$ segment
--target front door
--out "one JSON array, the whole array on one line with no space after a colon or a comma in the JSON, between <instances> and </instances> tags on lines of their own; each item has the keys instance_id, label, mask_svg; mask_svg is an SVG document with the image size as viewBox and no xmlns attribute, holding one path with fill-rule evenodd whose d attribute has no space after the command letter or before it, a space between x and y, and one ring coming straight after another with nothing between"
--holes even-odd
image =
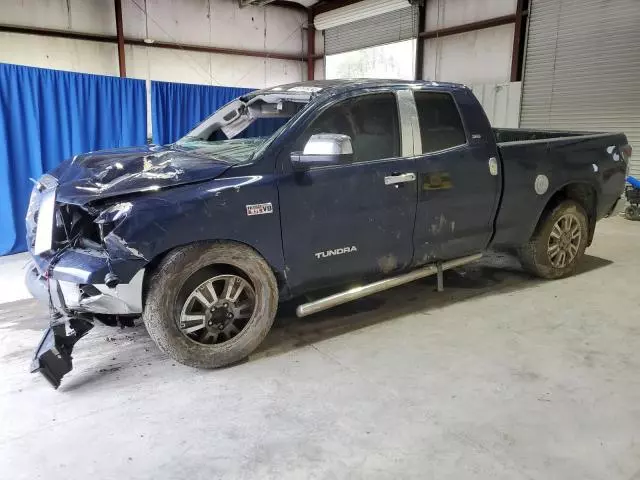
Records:
<instances>
[{"instance_id":1,"label":"front door","mask_svg":"<svg viewBox=\"0 0 640 480\"><path fill-rule=\"evenodd\" d=\"M291 172L284 176L279 185L283 245L288 281L293 293L354 281L361 283L366 279L388 274L410 265L413 255L412 237L417 199L417 186L414 160L401 157L400 119L395 94L387 92L362 95L338 102L324 109L309 124L294 148L300 148L313 133L339 133L351 136L353 151L353 162L348 164L317 167L302 173ZM400 178L401 182L395 182L393 177Z\"/></svg>"}]
</instances>

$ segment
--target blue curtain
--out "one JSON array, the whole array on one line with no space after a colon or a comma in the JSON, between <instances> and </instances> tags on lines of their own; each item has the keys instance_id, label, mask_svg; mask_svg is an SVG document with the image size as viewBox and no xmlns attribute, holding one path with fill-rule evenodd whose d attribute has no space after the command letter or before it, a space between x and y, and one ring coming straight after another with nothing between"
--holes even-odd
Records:
<instances>
[{"instance_id":1,"label":"blue curtain","mask_svg":"<svg viewBox=\"0 0 640 480\"><path fill-rule=\"evenodd\" d=\"M172 143L183 136L201 121L220 107L232 100L251 91L251 89L162 82L152 81L152 121L153 143L161 145Z\"/></svg>"},{"instance_id":2,"label":"blue curtain","mask_svg":"<svg viewBox=\"0 0 640 480\"><path fill-rule=\"evenodd\" d=\"M152 117L153 143L163 145L174 142L183 136L199 123L226 103L255 89L160 82L152 81ZM239 137L269 136L285 123L286 119L260 119L244 131Z\"/></svg>"},{"instance_id":3,"label":"blue curtain","mask_svg":"<svg viewBox=\"0 0 640 480\"><path fill-rule=\"evenodd\" d=\"M28 179L35 179L56 166L63 160L77 154L99 149L146 144L146 94L144 81L75 73L4 64L0 64L0 255L26 250L24 217L33 183Z\"/></svg>"}]
</instances>

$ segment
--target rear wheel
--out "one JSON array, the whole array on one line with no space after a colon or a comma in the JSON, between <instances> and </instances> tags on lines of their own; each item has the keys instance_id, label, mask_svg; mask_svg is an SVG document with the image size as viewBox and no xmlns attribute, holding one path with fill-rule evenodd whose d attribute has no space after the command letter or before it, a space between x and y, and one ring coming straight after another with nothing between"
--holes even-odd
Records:
<instances>
[{"instance_id":1,"label":"rear wheel","mask_svg":"<svg viewBox=\"0 0 640 480\"><path fill-rule=\"evenodd\" d=\"M248 356L262 341L271 327L277 310L278 293L276 280L269 266L255 251L243 245L232 243L197 244L179 248L171 252L165 257L151 277L143 318L150 335L160 348L177 361L190 366L205 368L215 368L234 363Z\"/></svg>"},{"instance_id":2,"label":"rear wheel","mask_svg":"<svg viewBox=\"0 0 640 480\"><path fill-rule=\"evenodd\" d=\"M522 265L529 272L540 277L550 279L566 277L573 273L584 253L588 240L588 223L587 216L582 206L570 199L561 203L547 213L541 220L529 242L520 248L519 254Z\"/></svg>"}]
</instances>

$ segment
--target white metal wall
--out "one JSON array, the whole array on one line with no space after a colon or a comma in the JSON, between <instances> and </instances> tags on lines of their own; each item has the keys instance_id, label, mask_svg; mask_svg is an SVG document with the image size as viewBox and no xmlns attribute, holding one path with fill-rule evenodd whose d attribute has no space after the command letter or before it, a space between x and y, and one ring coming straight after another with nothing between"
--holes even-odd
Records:
<instances>
[{"instance_id":1,"label":"white metal wall","mask_svg":"<svg viewBox=\"0 0 640 480\"><path fill-rule=\"evenodd\" d=\"M640 151L640 0L532 0L524 75L521 120L522 127L624 132L632 145L636 145L636 151ZM632 172L640 176L640 157L636 153L635 161L632 156Z\"/></svg>"},{"instance_id":2,"label":"white metal wall","mask_svg":"<svg viewBox=\"0 0 640 480\"><path fill-rule=\"evenodd\" d=\"M145 21L144 0L123 0L123 24L125 36L138 39L150 38L159 41L242 49L276 51L280 53L297 54L303 52L303 33L301 26L307 23L305 12L271 6L239 8L237 0L146 0L149 21ZM127 76L143 79L250 87L260 87L302 80L306 74L306 63L295 61L172 50L126 45ZM0 62L99 74L118 75L117 48L115 44L18 34L0 33ZM112 0L1 0L0 22L7 25L27 26L87 33L115 35L115 14Z\"/></svg>"},{"instance_id":3,"label":"white metal wall","mask_svg":"<svg viewBox=\"0 0 640 480\"><path fill-rule=\"evenodd\" d=\"M426 40L424 50L424 61L423 70L425 79L466 83L501 83L510 81L511 58L514 32L514 24L500 26L444 37L438 39L434 38Z\"/></svg>"},{"instance_id":4,"label":"white metal wall","mask_svg":"<svg viewBox=\"0 0 640 480\"><path fill-rule=\"evenodd\" d=\"M519 124L521 91L521 82L510 82L499 84L477 84L469 85L475 95L482 105L492 126L499 128L518 128Z\"/></svg>"},{"instance_id":5,"label":"white metal wall","mask_svg":"<svg viewBox=\"0 0 640 480\"><path fill-rule=\"evenodd\" d=\"M493 0L489 1L467 0L427 0L426 7L426 30L432 30L450 27L503 16L515 13L517 0Z\"/></svg>"},{"instance_id":6,"label":"white metal wall","mask_svg":"<svg viewBox=\"0 0 640 480\"><path fill-rule=\"evenodd\" d=\"M500 83L509 82L514 30L514 24L510 24L459 34L425 40L423 74L425 79L459 82L469 84ZM490 1L466 0L427 0L425 24L427 32L513 14L516 9L516 0L494 0Z\"/></svg>"}]
</instances>

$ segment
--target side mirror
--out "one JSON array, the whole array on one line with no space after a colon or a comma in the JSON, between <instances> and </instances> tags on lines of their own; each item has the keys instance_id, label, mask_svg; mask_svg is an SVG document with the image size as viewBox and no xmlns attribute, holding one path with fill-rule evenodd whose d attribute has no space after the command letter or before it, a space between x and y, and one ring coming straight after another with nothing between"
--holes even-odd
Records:
<instances>
[{"instance_id":1,"label":"side mirror","mask_svg":"<svg viewBox=\"0 0 640 480\"><path fill-rule=\"evenodd\" d=\"M353 152L351 139L348 135L338 134L323 133L312 135L307 142L303 152L295 152L291 154L291 159L294 170L299 171L303 171L315 166L323 166L343 164L352 162Z\"/></svg>"}]
</instances>

